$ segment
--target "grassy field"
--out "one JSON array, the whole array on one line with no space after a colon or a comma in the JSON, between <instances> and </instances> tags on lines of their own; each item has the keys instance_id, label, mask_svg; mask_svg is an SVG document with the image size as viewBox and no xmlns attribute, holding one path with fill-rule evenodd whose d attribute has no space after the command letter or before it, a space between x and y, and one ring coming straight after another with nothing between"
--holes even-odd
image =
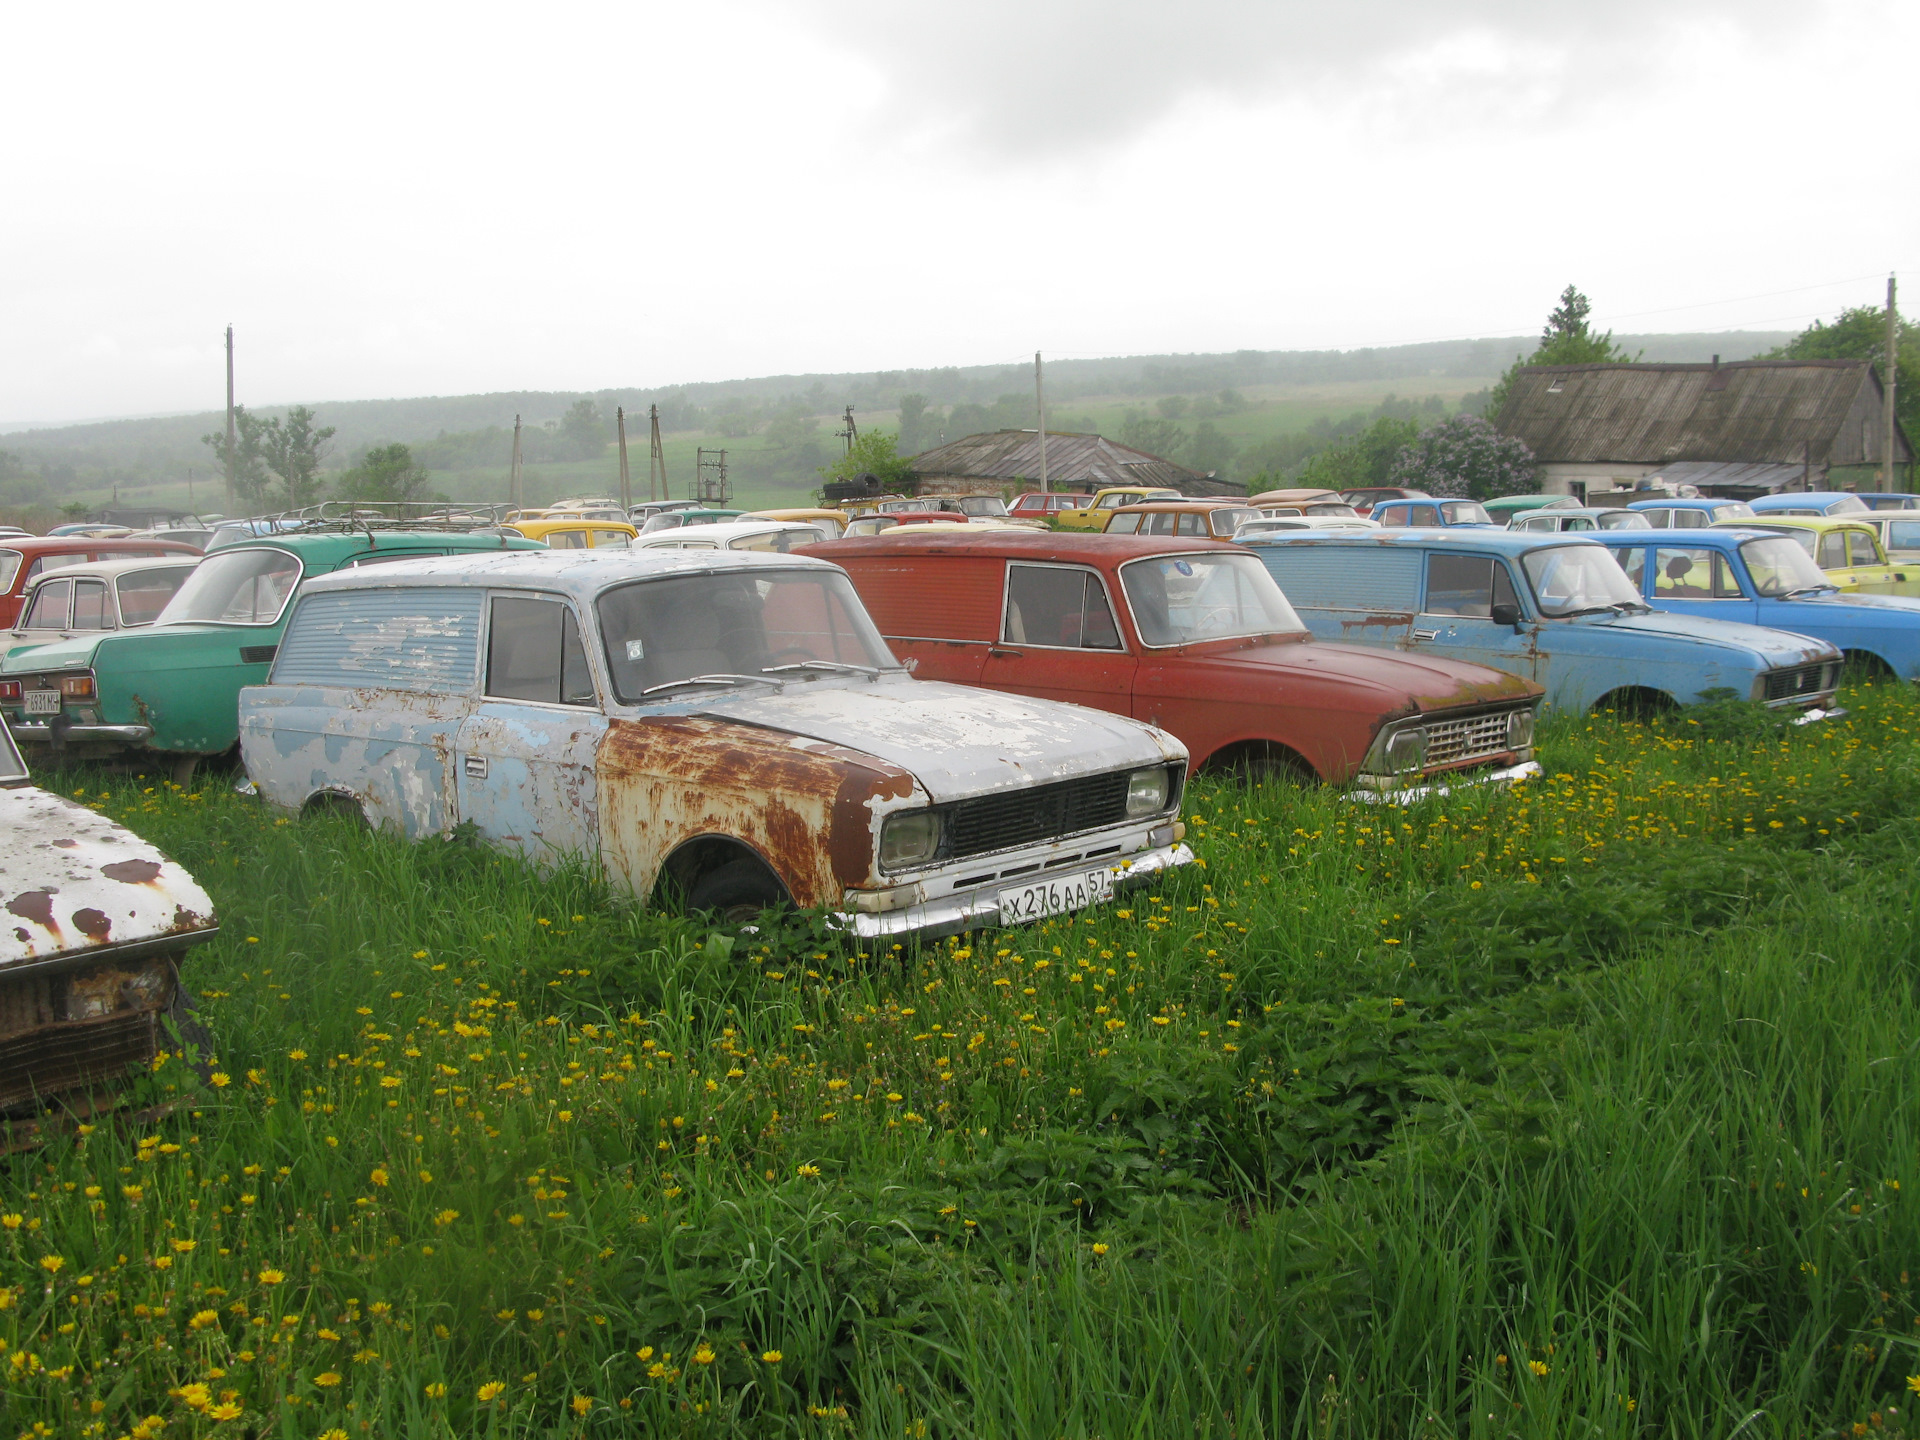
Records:
<instances>
[{"instance_id":1,"label":"grassy field","mask_svg":"<svg viewBox=\"0 0 1920 1440\"><path fill-rule=\"evenodd\" d=\"M1904 686L1853 690L1848 719L1784 732L1740 707L1652 725L1563 720L1543 736L1544 779L1514 790L1373 810L1310 791L1196 783L1186 819L1204 864L1099 913L860 960L796 927L735 949L690 921L622 908L579 873L544 878L462 841L411 846L331 820L285 821L229 793L75 771L47 779L168 848L214 892L225 930L188 972L220 1047L211 1085L172 1060L139 1083L185 1104L151 1127L103 1123L0 1172L0 1372L8 1434L283 1437L652 1435L1497 1437L1914 1435L1920 1384L1920 977L1914 927L1920 892L1920 704Z\"/></svg>"}]
</instances>

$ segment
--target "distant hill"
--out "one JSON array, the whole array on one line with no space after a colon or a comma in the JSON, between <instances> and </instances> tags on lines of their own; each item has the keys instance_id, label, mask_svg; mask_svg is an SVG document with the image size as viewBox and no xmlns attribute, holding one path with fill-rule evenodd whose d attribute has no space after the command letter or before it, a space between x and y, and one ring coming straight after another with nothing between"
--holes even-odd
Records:
<instances>
[{"instance_id":1,"label":"distant hill","mask_svg":"<svg viewBox=\"0 0 1920 1440\"><path fill-rule=\"evenodd\" d=\"M903 395L920 394L935 406L990 405L1002 396L1031 395L1030 367L998 365L891 371L783 375L642 389L607 389L591 392L523 392L311 403L324 424L335 426L334 463L343 463L369 445L398 441L418 445L440 437L511 428L516 413L529 428L554 424L582 397L594 400L610 423L616 405L627 408L631 434L644 434L647 407L660 405L664 428L676 432L748 433L727 421L782 411L811 416L837 415L844 405L864 414L894 412ZM1353 382L1398 383L1425 377L1489 380L1534 343L1529 336L1338 351L1242 351L1218 354L1176 354L1048 361L1048 408L1161 396ZM14 485L36 480L70 491L172 483L192 470L206 480L215 462L199 437L222 427L218 409L192 414L106 420L0 434L0 449L16 458ZM1616 336L1625 347L1655 361L1749 358L1792 338L1783 332ZM284 413L285 405L262 406L262 414Z\"/></svg>"}]
</instances>

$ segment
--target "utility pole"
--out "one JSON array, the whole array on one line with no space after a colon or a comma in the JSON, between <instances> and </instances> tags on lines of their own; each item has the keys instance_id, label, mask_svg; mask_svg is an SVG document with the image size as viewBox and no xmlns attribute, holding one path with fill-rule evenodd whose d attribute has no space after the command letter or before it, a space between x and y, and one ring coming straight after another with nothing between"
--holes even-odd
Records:
<instances>
[{"instance_id":1,"label":"utility pole","mask_svg":"<svg viewBox=\"0 0 1920 1440\"><path fill-rule=\"evenodd\" d=\"M1042 357L1040 351L1035 352L1035 377L1038 420L1040 483L1042 493L1050 493L1047 458L1047 437L1044 399Z\"/></svg>"},{"instance_id":2,"label":"utility pole","mask_svg":"<svg viewBox=\"0 0 1920 1440\"><path fill-rule=\"evenodd\" d=\"M521 429L521 417L516 413L512 442L509 483L509 506L518 509L521 504L522 470Z\"/></svg>"},{"instance_id":3,"label":"utility pole","mask_svg":"<svg viewBox=\"0 0 1920 1440\"><path fill-rule=\"evenodd\" d=\"M670 499L657 404L650 405L650 499ZM654 490L657 482L658 494Z\"/></svg>"},{"instance_id":4,"label":"utility pole","mask_svg":"<svg viewBox=\"0 0 1920 1440\"><path fill-rule=\"evenodd\" d=\"M226 416L224 457L225 481L225 504L227 517L232 517L235 512L235 453L236 445L233 326L229 323L225 335L226 357Z\"/></svg>"},{"instance_id":5,"label":"utility pole","mask_svg":"<svg viewBox=\"0 0 1920 1440\"><path fill-rule=\"evenodd\" d=\"M850 403L844 408L843 429L837 434L845 442L845 453L850 453L854 445L858 440L858 432Z\"/></svg>"},{"instance_id":6,"label":"utility pole","mask_svg":"<svg viewBox=\"0 0 1920 1440\"><path fill-rule=\"evenodd\" d=\"M623 511L630 511L632 505L629 466L623 406L616 409L619 456L620 492Z\"/></svg>"},{"instance_id":7,"label":"utility pole","mask_svg":"<svg viewBox=\"0 0 1920 1440\"><path fill-rule=\"evenodd\" d=\"M1884 468L1885 480L1881 490L1888 492L1896 491L1896 445L1898 433L1896 412L1898 349L1899 340L1895 276L1890 273L1887 284L1885 363L1883 388L1885 409Z\"/></svg>"}]
</instances>

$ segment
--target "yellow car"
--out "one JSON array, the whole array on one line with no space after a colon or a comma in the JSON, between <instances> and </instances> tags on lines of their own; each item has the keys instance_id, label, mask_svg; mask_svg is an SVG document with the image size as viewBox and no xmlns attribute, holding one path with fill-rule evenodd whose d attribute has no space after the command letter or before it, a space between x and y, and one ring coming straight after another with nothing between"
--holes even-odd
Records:
<instances>
[{"instance_id":1,"label":"yellow car","mask_svg":"<svg viewBox=\"0 0 1920 1440\"><path fill-rule=\"evenodd\" d=\"M634 526L625 522L601 519L588 519L550 514L544 517L515 519L503 527L530 539L543 541L553 549L628 548L639 532Z\"/></svg>"},{"instance_id":2,"label":"yellow car","mask_svg":"<svg viewBox=\"0 0 1920 1440\"><path fill-rule=\"evenodd\" d=\"M1095 492L1089 504L1082 508L1061 511L1053 516L1054 526L1061 531L1104 531L1108 522L1121 507L1145 501L1178 501L1186 498L1180 491L1162 487L1140 486L1121 486L1105 488Z\"/></svg>"},{"instance_id":3,"label":"yellow car","mask_svg":"<svg viewBox=\"0 0 1920 1440\"><path fill-rule=\"evenodd\" d=\"M1832 584L1844 593L1879 594L1920 598L1920 564L1890 563L1878 532L1863 516L1804 516L1773 514L1754 519L1739 519L1717 522L1713 528L1763 529L1792 537L1807 551Z\"/></svg>"}]
</instances>

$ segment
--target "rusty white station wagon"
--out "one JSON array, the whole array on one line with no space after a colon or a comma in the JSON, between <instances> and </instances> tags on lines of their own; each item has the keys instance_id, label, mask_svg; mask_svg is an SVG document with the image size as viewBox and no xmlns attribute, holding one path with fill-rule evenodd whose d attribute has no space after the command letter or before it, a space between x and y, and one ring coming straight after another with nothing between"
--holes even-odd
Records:
<instances>
[{"instance_id":1,"label":"rusty white station wagon","mask_svg":"<svg viewBox=\"0 0 1920 1440\"><path fill-rule=\"evenodd\" d=\"M543 864L582 855L632 895L742 920L771 905L825 906L854 937L933 936L1076 910L1193 860L1177 818L1189 756L1176 738L1146 723L1068 705L913 679L891 656L842 570L817 560L771 553L643 551L506 554L403 562L320 577L303 586L267 683L240 694L241 746L249 777L270 803L291 811L337 803L419 839L470 821L487 840Z\"/></svg>"}]
</instances>

